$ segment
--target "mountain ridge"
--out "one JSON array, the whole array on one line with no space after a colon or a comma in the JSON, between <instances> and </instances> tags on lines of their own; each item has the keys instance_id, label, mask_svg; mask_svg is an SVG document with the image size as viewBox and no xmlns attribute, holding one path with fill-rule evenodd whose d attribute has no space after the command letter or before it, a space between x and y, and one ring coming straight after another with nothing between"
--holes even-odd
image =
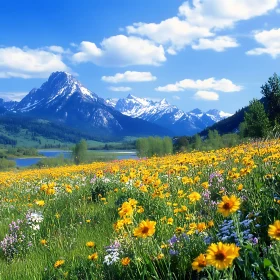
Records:
<instances>
[{"instance_id":1,"label":"mountain ridge","mask_svg":"<svg viewBox=\"0 0 280 280\"><path fill-rule=\"evenodd\" d=\"M138 136L157 135L159 136L172 135L172 131L155 124L150 123L144 120L136 119L124 115L110 106L106 104L105 100L81 84L77 79L67 72L55 72L50 75L50 78L37 89L32 89L13 109L15 112L26 113L33 116L54 121L60 122L72 127L86 130L90 130L96 133L102 133L114 135L123 135Z\"/></svg>"},{"instance_id":2,"label":"mountain ridge","mask_svg":"<svg viewBox=\"0 0 280 280\"><path fill-rule=\"evenodd\" d=\"M126 98L122 98L118 100L112 99L106 99L105 102L110 106L121 112L122 114L130 116L130 117L143 119L156 124L172 129L176 135L192 135L201 131L207 127L212 125L217 122L232 115L232 114L223 112L216 109L212 109L204 112L197 108L189 112L185 112L174 105L169 104L165 98L158 101L150 100L146 98L140 98L131 94L129 94Z\"/></svg>"}]
</instances>

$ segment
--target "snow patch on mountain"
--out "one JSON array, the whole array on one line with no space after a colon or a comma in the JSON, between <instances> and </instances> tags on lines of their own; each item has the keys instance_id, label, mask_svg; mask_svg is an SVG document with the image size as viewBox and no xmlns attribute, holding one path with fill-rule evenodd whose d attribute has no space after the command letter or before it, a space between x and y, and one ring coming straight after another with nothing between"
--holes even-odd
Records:
<instances>
[{"instance_id":1,"label":"snow patch on mountain","mask_svg":"<svg viewBox=\"0 0 280 280\"><path fill-rule=\"evenodd\" d=\"M168 103L165 98L159 101L155 101L144 98L140 98L130 94L125 98L117 100L107 99L105 102L123 114L134 118L138 118L164 126L173 129L177 134L188 135L194 134L215 123L223 119L232 115L232 114L214 109L207 111L206 113L197 108L189 112L184 112L177 107Z\"/></svg>"}]
</instances>

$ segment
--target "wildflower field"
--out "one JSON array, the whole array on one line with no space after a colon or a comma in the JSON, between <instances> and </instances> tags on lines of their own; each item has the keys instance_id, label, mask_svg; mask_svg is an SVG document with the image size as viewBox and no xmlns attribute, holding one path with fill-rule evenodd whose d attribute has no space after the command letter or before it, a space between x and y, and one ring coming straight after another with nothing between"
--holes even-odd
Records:
<instances>
[{"instance_id":1,"label":"wildflower field","mask_svg":"<svg viewBox=\"0 0 280 280\"><path fill-rule=\"evenodd\" d=\"M118 161L85 165L0 173L0 279L160 279L280 279L280 139L241 145L236 147L207 152L194 152L147 159Z\"/></svg>"}]
</instances>

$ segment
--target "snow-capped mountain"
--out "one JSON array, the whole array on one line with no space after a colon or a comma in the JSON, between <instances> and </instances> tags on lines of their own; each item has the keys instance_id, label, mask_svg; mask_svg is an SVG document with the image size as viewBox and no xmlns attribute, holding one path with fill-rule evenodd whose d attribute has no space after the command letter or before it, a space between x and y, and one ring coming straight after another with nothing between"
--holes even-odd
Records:
<instances>
[{"instance_id":1,"label":"snow-capped mountain","mask_svg":"<svg viewBox=\"0 0 280 280\"><path fill-rule=\"evenodd\" d=\"M175 106L170 105L165 99L160 101L156 101L148 100L144 98L139 98L130 94L124 99L120 99L114 104L111 99L106 99L106 103L111 105L117 110L123 114L135 118L140 118L155 123L163 117L166 119L169 117L169 122L174 123L183 116L184 112L180 110Z\"/></svg>"},{"instance_id":2,"label":"snow-capped mountain","mask_svg":"<svg viewBox=\"0 0 280 280\"><path fill-rule=\"evenodd\" d=\"M172 133L159 126L140 119L135 119L124 115L110 106L106 104L105 100L86 88L74 77L70 74L65 72L54 72L44 84L38 89L32 89L29 94L22 99L13 109L14 111L31 115L45 119L61 122L73 127L93 132L107 134L107 133L121 135L169 135Z\"/></svg>"},{"instance_id":3,"label":"snow-capped mountain","mask_svg":"<svg viewBox=\"0 0 280 280\"><path fill-rule=\"evenodd\" d=\"M59 104L57 112L61 110L66 103L73 98L77 98L86 102L95 102L98 100L98 96L94 93L90 91L86 88L77 80L70 74L66 72L53 72L47 81L38 89L32 89L29 94L22 99L15 109L16 109L22 112L26 112L34 110L39 108L44 109L53 107Z\"/></svg>"},{"instance_id":4,"label":"snow-capped mountain","mask_svg":"<svg viewBox=\"0 0 280 280\"><path fill-rule=\"evenodd\" d=\"M227 113L213 109L203 113L200 109L195 109L189 112L184 112L177 107L168 103L165 99L158 101L149 100L145 98L140 98L129 94L126 98L117 100L107 99L106 103L125 115L135 118L139 118L163 126L172 130L177 135L192 135L221 120L232 115L232 114Z\"/></svg>"},{"instance_id":5,"label":"snow-capped mountain","mask_svg":"<svg viewBox=\"0 0 280 280\"><path fill-rule=\"evenodd\" d=\"M213 121L217 122L221 120L229 117L233 115L233 114L228 113L221 111L220 111L216 109L212 109L206 112L207 116L209 116Z\"/></svg>"}]
</instances>

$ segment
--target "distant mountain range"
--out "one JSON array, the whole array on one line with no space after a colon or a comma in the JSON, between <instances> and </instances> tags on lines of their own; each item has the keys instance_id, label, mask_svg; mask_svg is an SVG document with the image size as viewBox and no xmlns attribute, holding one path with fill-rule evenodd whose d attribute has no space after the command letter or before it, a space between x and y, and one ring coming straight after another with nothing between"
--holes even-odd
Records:
<instances>
[{"instance_id":1,"label":"distant mountain range","mask_svg":"<svg viewBox=\"0 0 280 280\"><path fill-rule=\"evenodd\" d=\"M39 88L32 89L20 102L0 100L0 116L11 115L18 117L25 116L39 120L46 120L54 124L58 124L64 126L67 131L71 127L75 129L75 136L79 131L88 135L95 136L99 139L102 139L102 135L107 139L111 137L136 136L148 136L152 135L167 136L193 135L214 124L232 115L231 114L213 109L206 112L196 109L189 112L184 112L177 107L168 103L165 99L159 101L155 101L130 95L125 98L117 100L109 99L105 100L85 87L74 77L70 74L65 72L55 72L50 75L48 80ZM43 126L45 122L38 122ZM55 127L52 124L51 129Z\"/></svg>"},{"instance_id":2,"label":"distant mountain range","mask_svg":"<svg viewBox=\"0 0 280 280\"><path fill-rule=\"evenodd\" d=\"M98 134L123 136L128 135L134 136L161 135L172 135L172 131L167 130L160 126L140 119L135 119L122 114L106 104L105 100L101 98L91 91L86 88L74 77L70 74L65 72L54 72L49 78L39 89L33 89L17 104L12 109L13 111L23 113L44 119L65 124L68 126L80 129L89 132Z\"/></svg>"},{"instance_id":3,"label":"distant mountain range","mask_svg":"<svg viewBox=\"0 0 280 280\"><path fill-rule=\"evenodd\" d=\"M158 125L171 129L175 135L192 135L201 131L211 125L233 115L228 113L214 109L204 112L199 109L195 109L189 112L184 112L177 107L168 103L165 99L158 101L149 100L145 98L140 98L130 94L125 98L117 100L111 99L106 99L106 104L117 110L123 114L135 118L139 118Z\"/></svg>"}]
</instances>

